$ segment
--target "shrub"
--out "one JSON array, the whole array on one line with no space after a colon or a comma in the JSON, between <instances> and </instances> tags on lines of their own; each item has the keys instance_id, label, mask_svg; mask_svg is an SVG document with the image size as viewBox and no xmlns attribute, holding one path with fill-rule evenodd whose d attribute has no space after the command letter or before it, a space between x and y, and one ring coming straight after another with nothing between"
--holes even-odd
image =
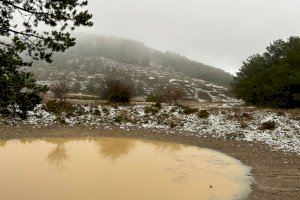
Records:
<instances>
[{"instance_id":1,"label":"shrub","mask_svg":"<svg viewBox=\"0 0 300 200\"><path fill-rule=\"evenodd\" d=\"M73 115L75 110L74 106L71 103L67 102L61 102L53 100L54 101L50 101L46 103L45 108L46 111L56 114L60 114L64 112L65 113L68 115Z\"/></svg>"},{"instance_id":2,"label":"shrub","mask_svg":"<svg viewBox=\"0 0 300 200\"><path fill-rule=\"evenodd\" d=\"M95 110L94 110L93 114L97 116L101 116L101 112L97 109Z\"/></svg>"},{"instance_id":3,"label":"shrub","mask_svg":"<svg viewBox=\"0 0 300 200\"><path fill-rule=\"evenodd\" d=\"M171 121L169 125L171 127L169 128L173 128L172 129L176 127L178 125L173 121Z\"/></svg>"},{"instance_id":4,"label":"shrub","mask_svg":"<svg viewBox=\"0 0 300 200\"><path fill-rule=\"evenodd\" d=\"M104 114L109 115L110 113L108 108L106 107L102 107L102 112L103 110Z\"/></svg>"},{"instance_id":5,"label":"shrub","mask_svg":"<svg viewBox=\"0 0 300 200\"><path fill-rule=\"evenodd\" d=\"M274 130L276 128L276 124L275 121L267 121L263 123L262 122L261 129L262 130Z\"/></svg>"},{"instance_id":6,"label":"shrub","mask_svg":"<svg viewBox=\"0 0 300 200\"><path fill-rule=\"evenodd\" d=\"M84 114L85 114L85 110L86 109L82 108L80 105L76 107L76 110L74 107L74 114L76 112L77 115L80 116Z\"/></svg>"},{"instance_id":7,"label":"shrub","mask_svg":"<svg viewBox=\"0 0 300 200\"><path fill-rule=\"evenodd\" d=\"M116 123L121 123L123 121L123 117L119 115L114 118L114 119Z\"/></svg>"},{"instance_id":8,"label":"shrub","mask_svg":"<svg viewBox=\"0 0 300 200\"><path fill-rule=\"evenodd\" d=\"M158 108L154 106L149 106L145 107L145 110L144 110L146 114L150 114L151 112L151 114L155 114L159 112L159 108Z\"/></svg>"},{"instance_id":9,"label":"shrub","mask_svg":"<svg viewBox=\"0 0 300 200\"><path fill-rule=\"evenodd\" d=\"M54 95L54 97L59 99L61 101L65 101L70 90L69 86L66 83L62 82L57 82L53 84L52 84L50 88L50 91L52 91Z\"/></svg>"},{"instance_id":10,"label":"shrub","mask_svg":"<svg viewBox=\"0 0 300 200\"><path fill-rule=\"evenodd\" d=\"M108 102L115 103L129 103L131 98L132 98L133 92L132 87L127 84L116 79L111 79L113 80L107 80L106 82L106 86L103 91L102 94L103 99L107 100Z\"/></svg>"},{"instance_id":11,"label":"shrub","mask_svg":"<svg viewBox=\"0 0 300 200\"><path fill-rule=\"evenodd\" d=\"M173 86L170 86L166 88L162 93L162 95L164 102L172 104L178 104L179 100L180 100L184 97L185 93L185 92L182 88Z\"/></svg>"},{"instance_id":12,"label":"shrub","mask_svg":"<svg viewBox=\"0 0 300 200\"><path fill-rule=\"evenodd\" d=\"M245 135L243 133L237 132L238 133L234 132L233 133L229 133L225 135L226 139L229 140L234 140L241 139L245 138Z\"/></svg>"},{"instance_id":13,"label":"shrub","mask_svg":"<svg viewBox=\"0 0 300 200\"><path fill-rule=\"evenodd\" d=\"M246 124L243 120L241 123L240 121L240 128L244 129L248 127L247 122Z\"/></svg>"},{"instance_id":14,"label":"shrub","mask_svg":"<svg viewBox=\"0 0 300 200\"><path fill-rule=\"evenodd\" d=\"M66 124L65 118L64 120L61 116L59 116L56 118L56 122L58 122L60 124Z\"/></svg>"},{"instance_id":15,"label":"shrub","mask_svg":"<svg viewBox=\"0 0 300 200\"><path fill-rule=\"evenodd\" d=\"M159 110L160 108L161 110L162 106L161 102L156 102L154 106L158 108Z\"/></svg>"},{"instance_id":16,"label":"shrub","mask_svg":"<svg viewBox=\"0 0 300 200\"><path fill-rule=\"evenodd\" d=\"M185 106L181 105L180 107L184 110L182 112L187 115L188 115L198 112L198 109L196 108L192 108L189 106Z\"/></svg>"},{"instance_id":17,"label":"shrub","mask_svg":"<svg viewBox=\"0 0 300 200\"><path fill-rule=\"evenodd\" d=\"M173 113L176 112L178 107L172 107L170 111L171 112Z\"/></svg>"},{"instance_id":18,"label":"shrub","mask_svg":"<svg viewBox=\"0 0 300 200\"><path fill-rule=\"evenodd\" d=\"M280 111L276 113L278 114L276 115L281 116L285 116L285 113L282 111Z\"/></svg>"},{"instance_id":19,"label":"shrub","mask_svg":"<svg viewBox=\"0 0 300 200\"><path fill-rule=\"evenodd\" d=\"M248 120L252 119L252 117L250 113L244 112L243 111L242 117L246 119L250 119Z\"/></svg>"},{"instance_id":20,"label":"shrub","mask_svg":"<svg viewBox=\"0 0 300 200\"><path fill-rule=\"evenodd\" d=\"M124 110L121 110L120 112L114 119L116 123L127 122L131 121L130 120L128 114L128 112Z\"/></svg>"},{"instance_id":21,"label":"shrub","mask_svg":"<svg viewBox=\"0 0 300 200\"><path fill-rule=\"evenodd\" d=\"M208 118L210 115L210 113L206 110L202 110L198 112L197 115L199 118L204 119Z\"/></svg>"},{"instance_id":22,"label":"shrub","mask_svg":"<svg viewBox=\"0 0 300 200\"><path fill-rule=\"evenodd\" d=\"M152 93L148 95L146 101L149 102L153 102L158 103L159 102L163 102L163 98L161 94L157 93Z\"/></svg>"}]
</instances>

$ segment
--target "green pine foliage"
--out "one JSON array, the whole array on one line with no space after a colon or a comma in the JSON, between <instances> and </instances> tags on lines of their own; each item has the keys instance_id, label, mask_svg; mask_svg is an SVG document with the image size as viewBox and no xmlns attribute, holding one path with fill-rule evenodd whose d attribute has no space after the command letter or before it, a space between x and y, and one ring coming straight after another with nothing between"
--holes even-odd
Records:
<instances>
[{"instance_id":1,"label":"green pine foliage","mask_svg":"<svg viewBox=\"0 0 300 200\"><path fill-rule=\"evenodd\" d=\"M261 55L259 54L252 56L245 62L235 78L234 79L233 90L237 97L249 104L267 107L290 108L300 107L300 37L291 37L286 41L278 40L273 43L267 48L267 52Z\"/></svg>"},{"instance_id":2,"label":"green pine foliage","mask_svg":"<svg viewBox=\"0 0 300 200\"><path fill-rule=\"evenodd\" d=\"M6 115L17 115L22 118L26 118L28 110L32 110L42 99L40 94L45 92L48 88L45 86L40 86L36 85L35 81L30 73L23 72L19 70L20 66L26 66L30 64L23 62L21 58L17 54L18 49L12 49L9 51L4 52L4 51L0 49L0 105L0 113Z\"/></svg>"},{"instance_id":3,"label":"green pine foliage","mask_svg":"<svg viewBox=\"0 0 300 200\"><path fill-rule=\"evenodd\" d=\"M83 9L87 5L87 1L83 0L65 0L57 1L51 0L47 1L41 0L2 0L0 3L0 114L5 115L18 115L22 118L26 118L28 111L33 109L42 99L41 95L48 89L44 86L38 86L31 73L26 72L28 67L32 66L32 62L24 62L22 58L37 60L43 60L47 62L52 62L52 52L63 52L70 47L75 45L75 38L72 38L70 32L81 26L92 26L93 23L90 21L93 16ZM44 26L46 30L42 31L39 28L40 24ZM17 22L13 18L21 19L23 21Z\"/></svg>"}]
</instances>

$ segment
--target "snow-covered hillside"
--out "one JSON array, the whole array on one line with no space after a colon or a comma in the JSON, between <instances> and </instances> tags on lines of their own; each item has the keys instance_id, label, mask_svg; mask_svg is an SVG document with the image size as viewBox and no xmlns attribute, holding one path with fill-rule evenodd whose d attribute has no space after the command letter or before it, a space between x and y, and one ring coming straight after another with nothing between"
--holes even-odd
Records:
<instances>
[{"instance_id":1,"label":"snow-covered hillside","mask_svg":"<svg viewBox=\"0 0 300 200\"><path fill-rule=\"evenodd\" d=\"M88 38L79 37L77 45L63 54L55 54L53 63L49 65L42 62L35 62L32 70L36 75L37 80L42 84L51 85L54 81L63 80L69 84L73 93L83 93L97 95L106 78L120 78L135 86L136 96L145 96L148 94L158 92L170 85L183 88L186 95L186 100L194 100L202 102L206 101L211 102L234 102L236 101L228 90L233 76L222 70L193 61L174 53L166 52L160 52L149 48L140 43L134 41L117 38L108 37L94 37Z\"/></svg>"}]
</instances>

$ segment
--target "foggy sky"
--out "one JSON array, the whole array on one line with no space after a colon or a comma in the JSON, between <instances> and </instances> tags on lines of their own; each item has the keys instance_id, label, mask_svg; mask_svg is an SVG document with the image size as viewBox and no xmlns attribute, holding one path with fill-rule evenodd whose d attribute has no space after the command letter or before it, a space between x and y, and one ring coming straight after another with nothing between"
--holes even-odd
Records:
<instances>
[{"instance_id":1,"label":"foggy sky","mask_svg":"<svg viewBox=\"0 0 300 200\"><path fill-rule=\"evenodd\" d=\"M137 40L152 48L177 52L187 57L225 70L232 73L236 72L240 67L245 59L253 54L263 52L266 46L275 40L281 38L285 39L292 35L300 35L300 0L89 0L89 10L94 16L93 20L95 24L92 28L83 29L82 32L90 32L105 35L109 35L127 38Z\"/></svg>"}]
</instances>

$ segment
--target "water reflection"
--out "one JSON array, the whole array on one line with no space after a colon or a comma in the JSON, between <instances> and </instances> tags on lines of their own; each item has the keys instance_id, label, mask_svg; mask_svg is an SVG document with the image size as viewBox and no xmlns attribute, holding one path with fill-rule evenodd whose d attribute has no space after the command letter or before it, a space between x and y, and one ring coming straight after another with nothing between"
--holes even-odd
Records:
<instances>
[{"instance_id":1,"label":"water reflection","mask_svg":"<svg viewBox=\"0 0 300 200\"><path fill-rule=\"evenodd\" d=\"M127 155L135 148L137 140L133 139L121 138L86 138L87 141L94 143L98 145L100 158L104 158L112 160L110 161L115 161ZM23 145L31 144L37 141L41 141L45 142L49 144L55 144L54 148L49 152L46 159L50 166L57 170L61 171L65 169L65 163L69 158L65 145L66 143L71 142L81 141L84 139L74 138L51 138L39 139L27 138L23 138L18 141ZM147 141L143 141L143 143L149 144L154 146L156 151L173 153L180 150L183 146L183 145L175 143L170 143L148 140ZM0 147L5 147L8 141L4 140L0 140Z\"/></svg>"},{"instance_id":2,"label":"water reflection","mask_svg":"<svg viewBox=\"0 0 300 200\"><path fill-rule=\"evenodd\" d=\"M130 153L130 152L135 146L136 141L131 139L115 138L107 138L103 139L97 139L93 140L99 145L99 151L100 155L104 158L108 158L112 160L113 161L121 158L125 156Z\"/></svg>"},{"instance_id":3,"label":"water reflection","mask_svg":"<svg viewBox=\"0 0 300 200\"><path fill-rule=\"evenodd\" d=\"M68 155L64 144L66 142L64 141L60 141L62 142L57 141L55 142L54 142L56 146L52 151L50 151L47 157L47 162L48 160L49 165L56 169L60 171L63 171L65 168L64 162L68 159Z\"/></svg>"},{"instance_id":4,"label":"water reflection","mask_svg":"<svg viewBox=\"0 0 300 200\"><path fill-rule=\"evenodd\" d=\"M5 140L0 140L0 147L5 147L7 143L7 141Z\"/></svg>"},{"instance_id":5,"label":"water reflection","mask_svg":"<svg viewBox=\"0 0 300 200\"><path fill-rule=\"evenodd\" d=\"M24 145L32 143L36 141L36 139L28 138L23 138L19 139L20 143Z\"/></svg>"},{"instance_id":6,"label":"water reflection","mask_svg":"<svg viewBox=\"0 0 300 200\"><path fill-rule=\"evenodd\" d=\"M224 154L207 149L199 148L171 143L118 138L85 138L81 139L71 138L58 138L56 139L28 139L4 141L0 141L0 199L29 200L35 199L52 200L76 200L87 199L92 200L105 199L118 200L116 199L145 200L178 200L187 199L192 200L201 199L205 200L216 199L245 199L250 192L249 169L238 161Z\"/></svg>"},{"instance_id":7,"label":"water reflection","mask_svg":"<svg viewBox=\"0 0 300 200\"><path fill-rule=\"evenodd\" d=\"M166 152L173 153L181 150L181 148L185 145L183 145L176 143L167 143L165 142L153 141L150 140L145 142L148 143L152 145L154 145L155 149L158 151L162 152Z\"/></svg>"}]
</instances>

